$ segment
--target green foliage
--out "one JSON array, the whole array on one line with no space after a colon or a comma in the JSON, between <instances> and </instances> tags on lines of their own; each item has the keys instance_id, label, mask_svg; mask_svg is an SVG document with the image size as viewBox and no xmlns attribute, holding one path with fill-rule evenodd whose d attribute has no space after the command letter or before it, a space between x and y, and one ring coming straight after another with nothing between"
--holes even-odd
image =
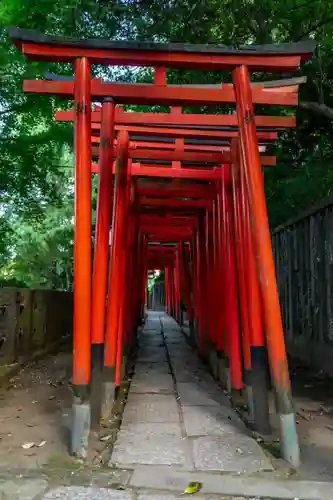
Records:
<instances>
[{"instance_id":1,"label":"green foliage","mask_svg":"<svg viewBox=\"0 0 333 500\"><path fill-rule=\"evenodd\" d=\"M299 126L297 130L285 133L278 145L278 167L265 173L268 203L272 226L276 225L331 191L333 184L332 160L333 76L333 0L68 0L3 0L0 4L0 243L0 282L18 280L29 286L41 286L64 289L72 285L72 217L73 213L72 142L72 127L54 122L55 109L69 108L72 104L52 97L27 95L22 92L22 81L27 78L42 78L46 71L72 75L72 66L63 64L28 62L9 42L5 27L12 25L34 29L47 33L79 37L96 37L237 45L252 43L263 43L296 41L314 37L321 43L312 61L300 71L308 77L308 83L302 88L300 108L297 112ZM230 80L230 75L217 72L199 73L178 70L167 72L171 83L204 83ZM152 71L136 69L117 71L94 67L100 75L134 81L152 81ZM210 108L208 112L215 113L227 108ZM258 74L253 77L261 80L264 75ZM96 202L96 189L94 189L94 207ZM287 113L284 109L273 112Z\"/></svg>"}]
</instances>

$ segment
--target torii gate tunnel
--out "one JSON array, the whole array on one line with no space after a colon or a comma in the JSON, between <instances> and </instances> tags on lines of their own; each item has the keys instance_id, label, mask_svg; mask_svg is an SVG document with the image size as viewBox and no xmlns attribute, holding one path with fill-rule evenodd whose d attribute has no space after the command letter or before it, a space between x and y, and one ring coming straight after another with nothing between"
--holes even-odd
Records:
<instances>
[{"instance_id":1,"label":"torii gate tunnel","mask_svg":"<svg viewBox=\"0 0 333 500\"><path fill-rule=\"evenodd\" d=\"M291 73L312 57L315 42L305 42L287 45L253 46L234 49L224 47L95 40L71 40L14 28L9 33L16 46L28 59L74 63L74 78L49 76L47 80L24 81L25 92L56 95L74 101L74 111L58 111L56 120L74 122L75 140L74 348L73 357L74 396L71 452L82 457L86 456L90 425L110 417L116 389L120 386L126 370L127 357L135 345L137 330L144 317L148 271L152 269L164 270L166 309L179 322L181 301L185 305L191 329L191 340L201 357L209 362L213 372L232 396L246 389L251 423L254 429L265 433L270 429L268 402L269 391L273 388L280 425L282 456L296 467L300 460L295 420L265 198L263 169L275 166L275 157L267 154L272 148L279 132L296 125L294 116L255 116L254 105L297 106L299 86L305 78L250 83L250 72ZM92 78L91 64L154 67L154 84L120 84ZM167 85L167 68L199 70L232 70L232 83L217 85ZM235 114L217 115L184 113L184 107L224 104L234 105ZM140 113L123 111L122 104L170 105L170 113ZM94 256L92 260L92 174L98 174L98 200ZM92 111L91 101L102 103L99 109ZM112 244L109 252L109 234L112 226Z\"/></svg>"}]
</instances>

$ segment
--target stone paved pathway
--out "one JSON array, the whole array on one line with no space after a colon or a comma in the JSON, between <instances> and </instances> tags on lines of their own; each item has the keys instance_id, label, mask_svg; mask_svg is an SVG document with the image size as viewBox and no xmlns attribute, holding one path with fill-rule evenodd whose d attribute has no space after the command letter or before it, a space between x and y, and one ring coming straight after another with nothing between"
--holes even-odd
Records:
<instances>
[{"instance_id":1,"label":"stone paved pathway","mask_svg":"<svg viewBox=\"0 0 333 500\"><path fill-rule=\"evenodd\" d=\"M148 316L145 328L141 336L136 367L123 417L122 425L111 458L110 465L125 468L141 465L174 466L187 471L250 473L266 470L272 470L272 464L259 445L248 433L242 422L231 408L229 401L202 364L197 355L188 345L177 324L173 319L160 313L152 313Z\"/></svg>"},{"instance_id":2,"label":"stone paved pathway","mask_svg":"<svg viewBox=\"0 0 333 500\"><path fill-rule=\"evenodd\" d=\"M33 479L21 474L11 477L0 477L0 500L180 500L188 482L197 481L202 483L202 490L194 496L196 500L296 500L332 500L332 484L312 481L294 481L277 477L270 461L256 441L251 438L243 424L231 408L228 400L187 343L174 319L160 313L149 313L144 331L141 335L139 353L121 427L111 457L108 471L104 468L86 471L75 469L64 478L58 477L56 481L41 474Z\"/></svg>"}]
</instances>

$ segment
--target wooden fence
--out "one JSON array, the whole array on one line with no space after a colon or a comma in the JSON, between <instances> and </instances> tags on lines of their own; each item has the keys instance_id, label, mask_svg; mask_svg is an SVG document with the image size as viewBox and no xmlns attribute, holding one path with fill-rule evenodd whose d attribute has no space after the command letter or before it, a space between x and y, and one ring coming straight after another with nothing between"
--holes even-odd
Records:
<instances>
[{"instance_id":1,"label":"wooden fence","mask_svg":"<svg viewBox=\"0 0 333 500\"><path fill-rule=\"evenodd\" d=\"M333 196L274 230L272 237L280 298L286 336L286 341L289 354L318 369L322 369L333 376L333 232Z\"/></svg>"},{"instance_id":2,"label":"wooden fence","mask_svg":"<svg viewBox=\"0 0 333 500\"><path fill-rule=\"evenodd\" d=\"M11 288L0 288L0 366L9 365L16 363L25 363L34 357L35 353L46 351L65 337L71 335L72 331L73 314L72 293L68 292Z\"/></svg>"}]
</instances>

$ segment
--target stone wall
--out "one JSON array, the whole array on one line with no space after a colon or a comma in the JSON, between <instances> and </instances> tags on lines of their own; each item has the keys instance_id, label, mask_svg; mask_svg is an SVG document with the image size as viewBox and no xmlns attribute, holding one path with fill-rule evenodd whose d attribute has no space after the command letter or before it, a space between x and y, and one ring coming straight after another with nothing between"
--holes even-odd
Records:
<instances>
[{"instance_id":1,"label":"stone wall","mask_svg":"<svg viewBox=\"0 0 333 500\"><path fill-rule=\"evenodd\" d=\"M72 335L73 313L72 293L55 291L11 288L0 288L0 366L9 365L16 363L25 363L34 357L35 353L45 350L59 342L65 337Z\"/></svg>"}]
</instances>

